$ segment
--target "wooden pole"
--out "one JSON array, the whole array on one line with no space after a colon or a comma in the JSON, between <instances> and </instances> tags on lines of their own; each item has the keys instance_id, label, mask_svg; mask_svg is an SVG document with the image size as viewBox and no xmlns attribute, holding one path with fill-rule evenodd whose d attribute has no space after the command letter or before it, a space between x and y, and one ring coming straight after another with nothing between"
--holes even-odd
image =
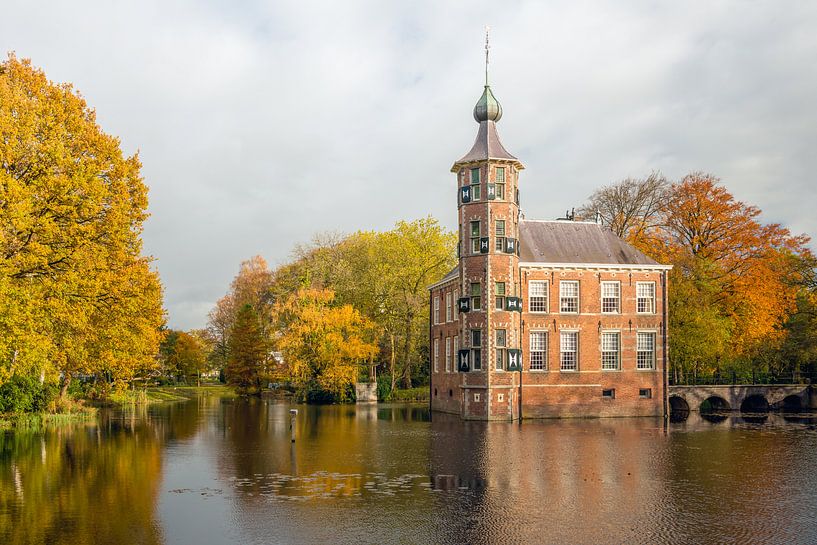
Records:
<instances>
[{"instance_id":1,"label":"wooden pole","mask_svg":"<svg viewBox=\"0 0 817 545\"><path fill-rule=\"evenodd\" d=\"M296 439L296 421L298 410L296 409L290 409L290 422L291 442L294 443Z\"/></svg>"}]
</instances>

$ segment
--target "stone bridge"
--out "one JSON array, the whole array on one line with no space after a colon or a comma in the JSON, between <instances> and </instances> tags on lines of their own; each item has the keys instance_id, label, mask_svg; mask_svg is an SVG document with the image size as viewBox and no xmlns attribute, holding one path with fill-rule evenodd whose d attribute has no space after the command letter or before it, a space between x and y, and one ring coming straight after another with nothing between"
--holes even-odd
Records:
<instances>
[{"instance_id":1,"label":"stone bridge","mask_svg":"<svg viewBox=\"0 0 817 545\"><path fill-rule=\"evenodd\" d=\"M731 410L746 412L766 412L770 410L798 411L805 409L817 409L817 393L810 384L791 384L789 385L698 385L692 386L680 385L670 386L668 390L669 403L671 412L695 411L708 410L722 411Z\"/></svg>"}]
</instances>

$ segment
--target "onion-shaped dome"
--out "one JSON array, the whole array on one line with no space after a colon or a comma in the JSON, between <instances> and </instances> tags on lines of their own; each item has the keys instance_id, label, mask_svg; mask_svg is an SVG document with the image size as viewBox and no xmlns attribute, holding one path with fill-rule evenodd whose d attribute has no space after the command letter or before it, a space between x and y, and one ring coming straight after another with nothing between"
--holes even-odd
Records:
<instances>
[{"instance_id":1,"label":"onion-shaped dome","mask_svg":"<svg viewBox=\"0 0 817 545\"><path fill-rule=\"evenodd\" d=\"M476 121L480 123L484 121L500 121L502 114L502 110L501 106L493 94L489 86L486 84L483 94L475 105L473 114Z\"/></svg>"}]
</instances>

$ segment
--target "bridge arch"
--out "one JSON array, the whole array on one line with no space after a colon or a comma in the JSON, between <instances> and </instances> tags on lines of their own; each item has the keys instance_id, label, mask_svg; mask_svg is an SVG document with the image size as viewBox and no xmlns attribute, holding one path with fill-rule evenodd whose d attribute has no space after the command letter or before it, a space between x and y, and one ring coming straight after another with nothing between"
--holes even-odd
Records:
<instances>
[{"instance_id":1,"label":"bridge arch","mask_svg":"<svg viewBox=\"0 0 817 545\"><path fill-rule=\"evenodd\" d=\"M690 405L681 395L671 395L668 399L670 410L670 422L682 422L686 420L690 413Z\"/></svg>"},{"instance_id":2,"label":"bridge arch","mask_svg":"<svg viewBox=\"0 0 817 545\"><path fill-rule=\"evenodd\" d=\"M791 394L785 397L782 401L781 407L784 412L798 412L802 411L803 407L802 398L798 395Z\"/></svg>"},{"instance_id":3,"label":"bridge arch","mask_svg":"<svg viewBox=\"0 0 817 545\"><path fill-rule=\"evenodd\" d=\"M757 393L747 396L742 402L740 408L740 412L755 413L765 413L769 412L769 403L767 399L764 395Z\"/></svg>"},{"instance_id":4,"label":"bridge arch","mask_svg":"<svg viewBox=\"0 0 817 545\"><path fill-rule=\"evenodd\" d=\"M732 410L730 403L724 398L718 395L710 395L700 404L699 411L702 413L708 413Z\"/></svg>"}]
</instances>

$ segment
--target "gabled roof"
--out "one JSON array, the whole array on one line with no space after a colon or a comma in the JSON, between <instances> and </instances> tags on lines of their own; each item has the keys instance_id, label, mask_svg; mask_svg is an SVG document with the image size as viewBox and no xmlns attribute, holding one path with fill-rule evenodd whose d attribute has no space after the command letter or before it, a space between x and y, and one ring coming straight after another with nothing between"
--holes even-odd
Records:
<instances>
[{"instance_id":1,"label":"gabled roof","mask_svg":"<svg viewBox=\"0 0 817 545\"><path fill-rule=\"evenodd\" d=\"M463 157L454 163L451 171L456 171L459 164L474 162L490 159L505 160L516 162L519 168L524 168L516 157L512 155L505 149L500 140L497 131L495 122L490 120L480 122L477 137L470 151Z\"/></svg>"},{"instance_id":2,"label":"gabled roof","mask_svg":"<svg viewBox=\"0 0 817 545\"><path fill-rule=\"evenodd\" d=\"M641 265L658 268L669 268L658 263L621 239L607 227L593 222L520 220L519 231L520 263L530 263L597 265Z\"/></svg>"}]
</instances>

